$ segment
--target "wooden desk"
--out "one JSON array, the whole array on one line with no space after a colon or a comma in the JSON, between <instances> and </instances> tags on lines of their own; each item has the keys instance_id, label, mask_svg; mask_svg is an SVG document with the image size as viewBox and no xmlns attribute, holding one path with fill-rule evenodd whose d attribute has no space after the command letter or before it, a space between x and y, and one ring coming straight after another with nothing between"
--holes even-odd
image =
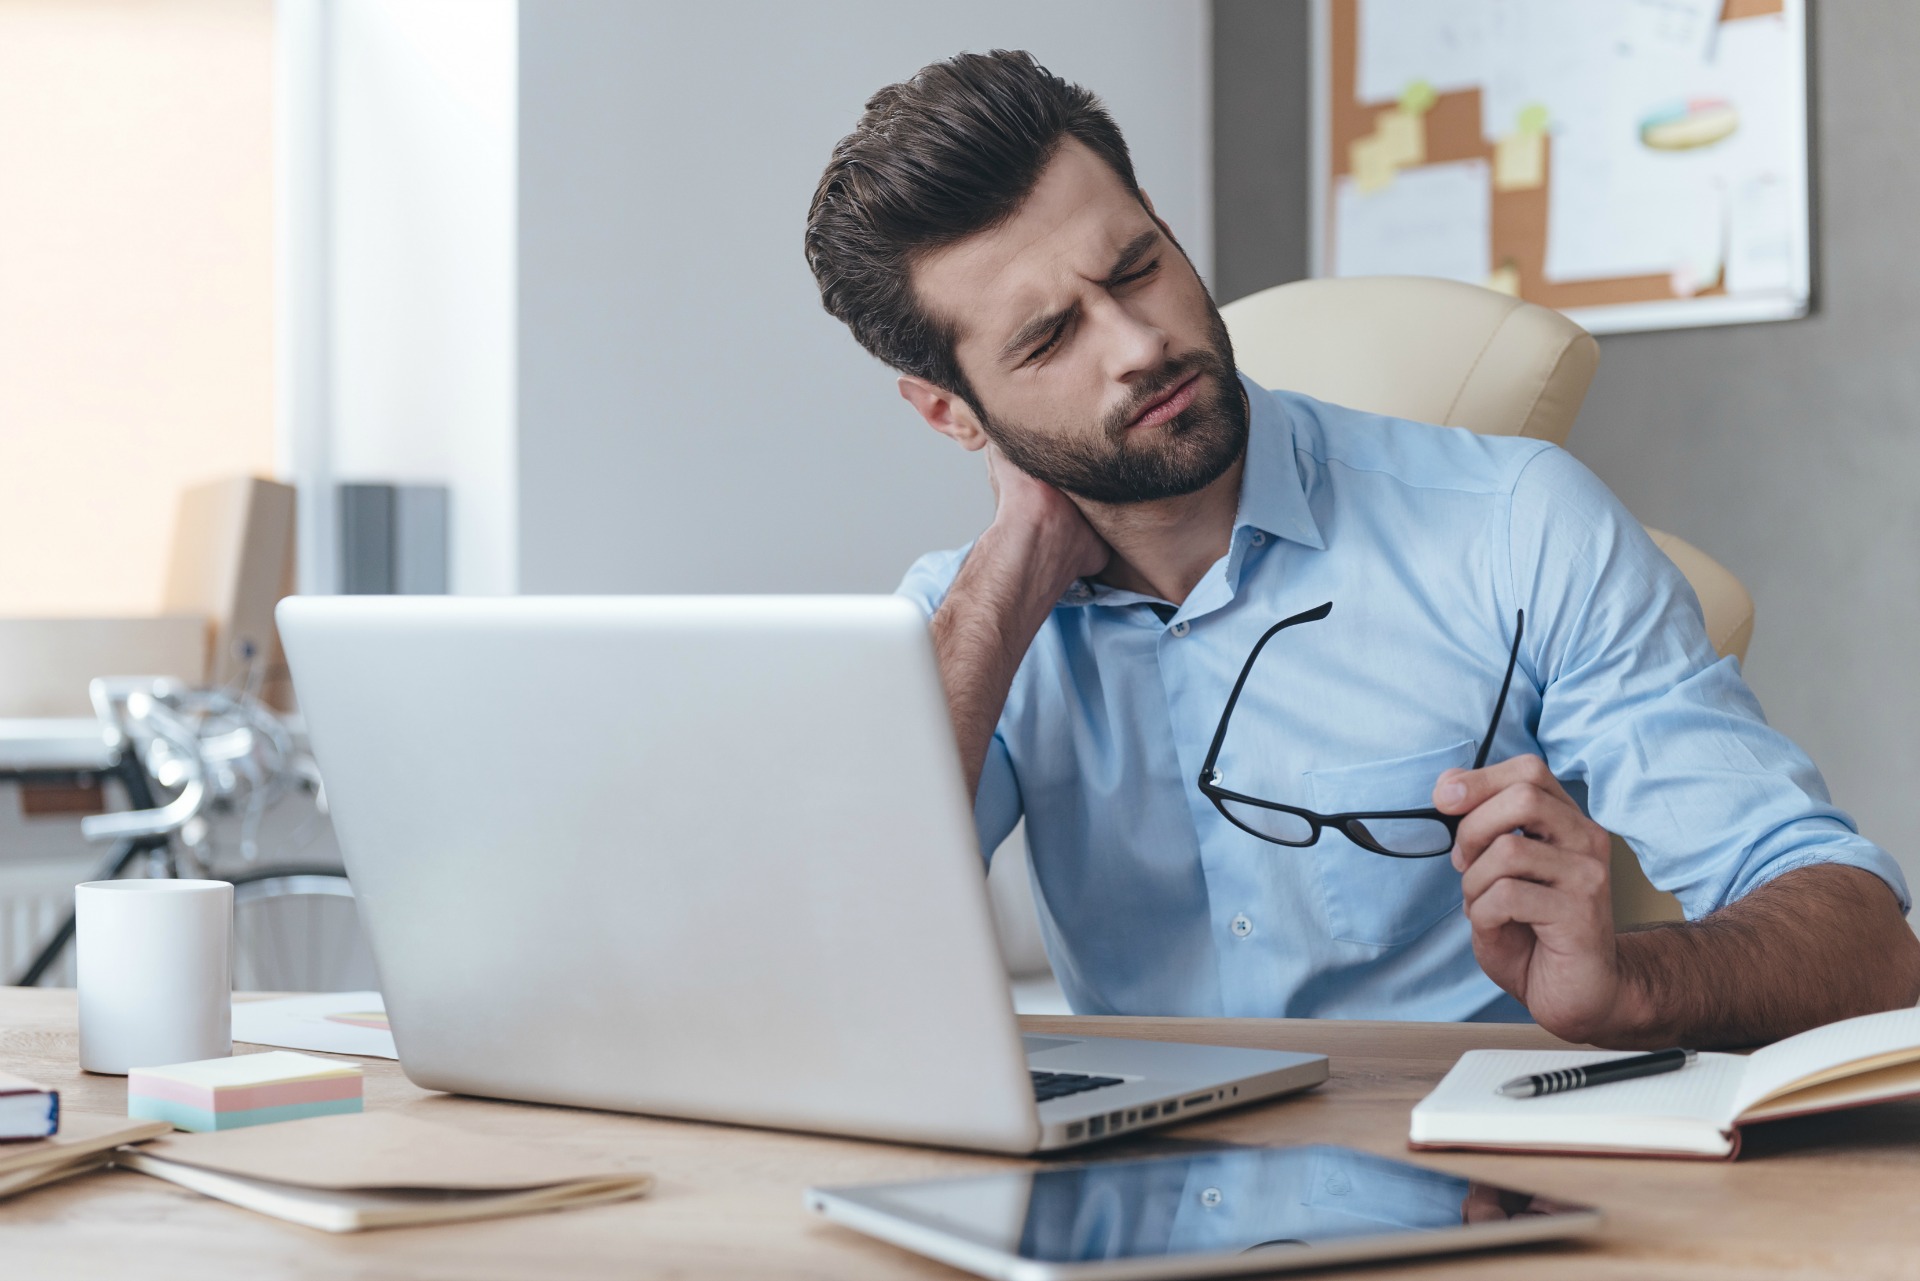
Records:
<instances>
[{"instance_id":1,"label":"wooden desk","mask_svg":"<svg viewBox=\"0 0 1920 1281\"><path fill-rule=\"evenodd\" d=\"M97 1173L0 1203L0 1272L10 1279L95 1276L531 1278L592 1277L955 1277L961 1274L813 1218L800 1207L804 1186L1013 1168L1019 1161L887 1145L435 1095L410 1085L394 1063L368 1062L367 1105L618 1158L658 1175L656 1192L637 1202L487 1223L333 1236L286 1225L130 1172ZM1620 1278L1920 1276L1920 1103L1780 1123L1750 1139L1740 1163L1418 1154L1420 1163L1606 1208L1610 1222L1596 1241L1342 1273L1355 1276ZM1404 1158L1408 1111L1466 1048L1555 1046L1553 1038L1533 1027L1325 1022L1044 1018L1026 1020L1030 1029L1218 1042L1330 1053L1333 1078L1313 1092L1157 1132L1169 1137L1269 1144L1335 1142ZM78 1072L73 993L0 988L0 1066L61 1088L67 1109L124 1115L125 1081ZM1151 1149L1155 1137L1104 1150Z\"/></svg>"}]
</instances>

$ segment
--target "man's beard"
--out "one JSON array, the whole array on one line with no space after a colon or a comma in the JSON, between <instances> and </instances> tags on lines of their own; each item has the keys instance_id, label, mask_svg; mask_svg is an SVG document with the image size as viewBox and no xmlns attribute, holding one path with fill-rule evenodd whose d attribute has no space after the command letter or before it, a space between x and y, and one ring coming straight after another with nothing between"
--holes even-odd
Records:
<instances>
[{"instance_id":1,"label":"man's beard","mask_svg":"<svg viewBox=\"0 0 1920 1281\"><path fill-rule=\"evenodd\" d=\"M982 427L1011 463L1033 477L1084 500L1109 505L1127 505L1159 501L1196 492L1220 477L1242 456L1248 437L1248 412L1235 372L1230 339L1217 309L1209 302L1212 319L1209 347L1181 357L1149 377L1123 405L1105 417L1092 437L1063 439L997 419L979 409ZM1170 421L1134 433L1129 426L1146 406L1197 372L1200 376L1192 404Z\"/></svg>"}]
</instances>

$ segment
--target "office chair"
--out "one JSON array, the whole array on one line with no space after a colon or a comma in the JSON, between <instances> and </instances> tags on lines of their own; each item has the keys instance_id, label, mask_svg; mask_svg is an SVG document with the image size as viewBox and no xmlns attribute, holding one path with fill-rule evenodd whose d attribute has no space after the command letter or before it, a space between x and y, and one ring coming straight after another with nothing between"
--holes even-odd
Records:
<instances>
[{"instance_id":1,"label":"office chair","mask_svg":"<svg viewBox=\"0 0 1920 1281\"><path fill-rule=\"evenodd\" d=\"M1556 311L1472 285L1430 277L1371 277L1298 281L1256 293L1222 308L1239 367L1263 386L1288 389L1360 410L1491 434L1524 436L1564 444L1598 364L1598 345L1590 334ZM1653 540L1677 565L1697 593L1716 652L1743 660L1753 627L1753 600L1736 577L1706 554L1675 536L1648 528ZM1616 925L1682 919L1678 901L1649 884L1633 852L1616 836L1610 873Z\"/></svg>"}]
</instances>

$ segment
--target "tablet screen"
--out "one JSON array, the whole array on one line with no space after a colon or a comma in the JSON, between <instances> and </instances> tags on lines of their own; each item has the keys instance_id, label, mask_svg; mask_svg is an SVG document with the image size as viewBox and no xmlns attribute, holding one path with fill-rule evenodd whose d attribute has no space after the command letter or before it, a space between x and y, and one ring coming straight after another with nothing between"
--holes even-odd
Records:
<instances>
[{"instance_id":1,"label":"tablet screen","mask_svg":"<svg viewBox=\"0 0 1920 1281\"><path fill-rule=\"evenodd\" d=\"M1164 1158L1098 1163L962 1179L835 1190L839 1195L1019 1258L1052 1263L1292 1250L1368 1237L1394 1236L1530 1217L1591 1216L1589 1208L1555 1202L1363 1152L1329 1145L1276 1149L1230 1149Z\"/></svg>"}]
</instances>

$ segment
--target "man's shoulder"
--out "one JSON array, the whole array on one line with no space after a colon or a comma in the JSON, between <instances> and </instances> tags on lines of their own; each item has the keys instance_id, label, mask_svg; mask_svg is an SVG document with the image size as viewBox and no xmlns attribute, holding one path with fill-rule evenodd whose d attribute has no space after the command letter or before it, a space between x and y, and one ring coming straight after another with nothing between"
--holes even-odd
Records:
<instances>
[{"instance_id":1,"label":"man's shoulder","mask_svg":"<svg viewBox=\"0 0 1920 1281\"><path fill-rule=\"evenodd\" d=\"M1270 390L1277 410L1293 425L1295 454L1319 470L1381 476L1411 488L1460 491L1492 495L1510 495L1522 472L1540 455L1560 452L1551 442L1519 437L1484 435L1463 427L1447 427L1350 408L1288 390Z\"/></svg>"}]
</instances>

